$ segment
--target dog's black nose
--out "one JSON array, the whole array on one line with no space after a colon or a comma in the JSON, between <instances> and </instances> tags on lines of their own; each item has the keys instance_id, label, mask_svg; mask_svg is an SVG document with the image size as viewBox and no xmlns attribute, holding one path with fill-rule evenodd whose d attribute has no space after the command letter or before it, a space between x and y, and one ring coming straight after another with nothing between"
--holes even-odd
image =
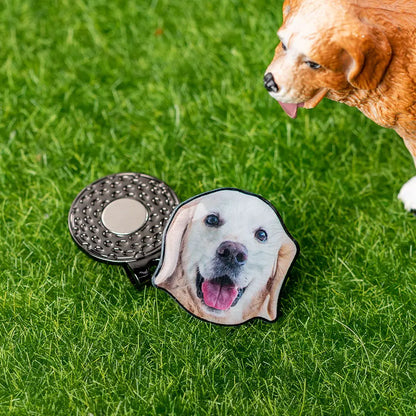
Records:
<instances>
[{"instance_id":1,"label":"dog's black nose","mask_svg":"<svg viewBox=\"0 0 416 416\"><path fill-rule=\"evenodd\" d=\"M223 262L227 263L231 266L241 266L245 264L247 260L248 255L248 251L246 247L240 243L229 241L223 241L217 249L217 255Z\"/></svg>"},{"instance_id":2,"label":"dog's black nose","mask_svg":"<svg viewBox=\"0 0 416 416\"><path fill-rule=\"evenodd\" d=\"M277 93L279 89L277 85L274 80L272 73L268 72L270 73L265 74L264 77L264 86L269 92L273 92Z\"/></svg>"}]
</instances>

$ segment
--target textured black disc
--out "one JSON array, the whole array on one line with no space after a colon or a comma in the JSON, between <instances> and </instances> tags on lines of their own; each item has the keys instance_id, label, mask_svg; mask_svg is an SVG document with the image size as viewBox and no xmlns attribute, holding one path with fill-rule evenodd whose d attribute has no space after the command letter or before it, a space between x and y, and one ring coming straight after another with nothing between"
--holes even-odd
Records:
<instances>
[{"instance_id":1,"label":"textured black disc","mask_svg":"<svg viewBox=\"0 0 416 416\"><path fill-rule=\"evenodd\" d=\"M164 228L173 210L179 202L175 193L163 182L148 175L137 173L119 173L99 179L81 191L72 204L68 218L69 229L72 237L82 250L96 259L112 263L146 263L146 259L153 259L160 253ZM131 232L118 233L107 227L110 221L103 221L103 212L110 212L108 206L115 201L123 199L129 200L135 205L134 201L138 201L137 206L145 207L146 215L144 221L139 220L140 227ZM113 207L124 205L116 203Z\"/></svg>"}]
</instances>

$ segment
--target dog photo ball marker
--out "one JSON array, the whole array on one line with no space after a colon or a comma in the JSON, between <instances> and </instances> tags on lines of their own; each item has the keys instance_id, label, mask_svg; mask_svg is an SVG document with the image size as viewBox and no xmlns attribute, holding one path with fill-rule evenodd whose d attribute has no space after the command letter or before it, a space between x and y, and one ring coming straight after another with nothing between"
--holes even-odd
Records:
<instances>
[{"instance_id":1,"label":"dog photo ball marker","mask_svg":"<svg viewBox=\"0 0 416 416\"><path fill-rule=\"evenodd\" d=\"M156 263L160 256L163 231L174 208L178 205L179 201L175 193L163 182L156 178L141 173L120 173L101 178L88 186L78 194L71 207L68 217L68 225L72 238L81 249L96 260L123 265L135 285L140 285L151 277L150 267Z\"/></svg>"},{"instance_id":2,"label":"dog photo ball marker","mask_svg":"<svg viewBox=\"0 0 416 416\"><path fill-rule=\"evenodd\" d=\"M184 202L175 209L164 231L161 260L152 278L154 286L164 289L172 296L190 313L201 319L223 325L237 325L254 318L262 318L268 321L276 320L279 295L287 273L298 253L298 245L289 233L276 209L265 198L235 188L222 188L199 195Z\"/></svg>"}]
</instances>

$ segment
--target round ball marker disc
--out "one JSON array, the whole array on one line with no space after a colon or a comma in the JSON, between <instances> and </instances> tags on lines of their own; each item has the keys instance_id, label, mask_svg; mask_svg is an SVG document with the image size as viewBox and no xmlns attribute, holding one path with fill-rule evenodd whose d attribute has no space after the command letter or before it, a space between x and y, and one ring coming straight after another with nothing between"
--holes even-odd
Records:
<instances>
[{"instance_id":1,"label":"round ball marker disc","mask_svg":"<svg viewBox=\"0 0 416 416\"><path fill-rule=\"evenodd\" d=\"M126 268L133 283L137 285L150 278L149 268L160 256L163 230L173 210L179 203L178 197L165 183L156 178L140 173L120 173L104 177L92 183L79 193L72 204L68 218L68 225L72 238L82 250L95 259L115 264L121 264Z\"/></svg>"},{"instance_id":2,"label":"round ball marker disc","mask_svg":"<svg viewBox=\"0 0 416 416\"><path fill-rule=\"evenodd\" d=\"M148 212L144 204L132 198L121 198L111 202L103 209L101 217L104 226L113 233L120 235L125 235L133 233L142 227L146 222L148 218Z\"/></svg>"}]
</instances>

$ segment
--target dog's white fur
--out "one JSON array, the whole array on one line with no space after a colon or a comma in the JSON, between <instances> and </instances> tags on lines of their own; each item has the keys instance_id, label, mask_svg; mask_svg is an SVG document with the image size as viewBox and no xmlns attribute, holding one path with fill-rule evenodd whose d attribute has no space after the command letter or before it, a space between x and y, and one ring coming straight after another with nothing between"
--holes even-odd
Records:
<instances>
[{"instance_id":1,"label":"dog's white fur","mask_svg":"<svg viewBox=\"0 0 416 416\"><path fill-rule=\"evenodd\" d=\"M275 320L277 313L277 300L285 275L297 252L296 245L286 232L274 210L260 198L235 190L225 189L200 196L181 207L173 217L166 232L165 246L160 268L153 279L154 284L165 289L176 298L181 305L200 318L222 324L238 324L254 317L262 317L268 320ZM247 249L247 260L235 280L236 286L246 289L237 303L226 310L218 310L207 306L197 295L197 270L207 280L215 278L214 261L217 249L225 240L244 245ZM217 227L210 227L205 224L205 220L209 214L216 214L221 220L221 225ZM254 235L259 228L265 230L268 236L267 241L261 242Z\"/></svg>"}]
</instances>

